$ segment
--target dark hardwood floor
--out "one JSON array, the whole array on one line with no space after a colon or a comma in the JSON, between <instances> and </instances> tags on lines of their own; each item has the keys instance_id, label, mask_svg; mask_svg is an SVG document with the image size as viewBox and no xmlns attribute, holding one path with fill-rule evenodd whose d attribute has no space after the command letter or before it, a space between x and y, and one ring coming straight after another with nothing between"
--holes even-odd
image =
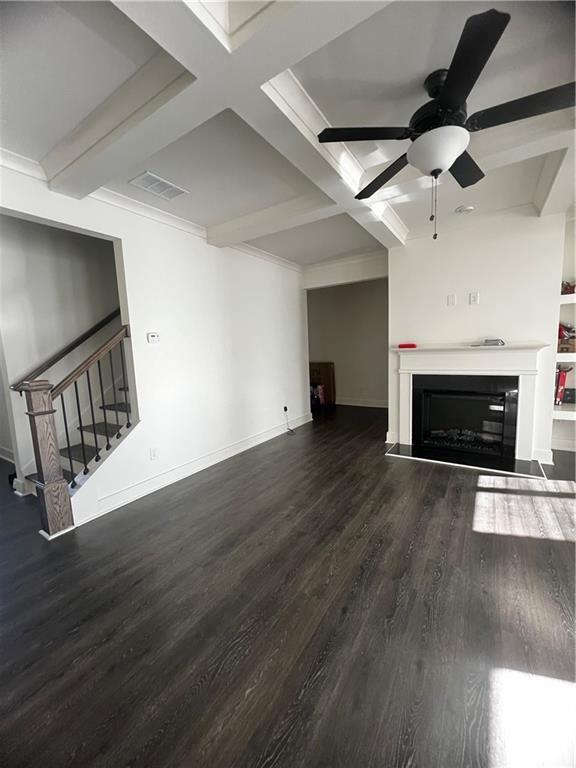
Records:
<instances>
[{"instance_id":1,"label":"dark hardwood floor","mask_svg":"<svg viewBox=\"0 0 576 768\"><path fill-rule=\"evenodd\" d=\"M514 477L384 456L385 414L367 409L339 409L335 416L276 439L121 509L48 544L39 535L34 503L0 489L0 766L13 767L269 768L569 768L571 728L565 693L574 679L574 483Z\"/></svg>"}]
</instances>

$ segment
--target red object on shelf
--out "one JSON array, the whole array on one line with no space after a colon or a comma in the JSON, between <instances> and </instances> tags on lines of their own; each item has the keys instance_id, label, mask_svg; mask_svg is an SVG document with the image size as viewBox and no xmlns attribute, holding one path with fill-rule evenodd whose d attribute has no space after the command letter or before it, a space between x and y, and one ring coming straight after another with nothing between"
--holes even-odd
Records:
<instances>
[{"instance_id":1,"label":"red object on shelf","mask_svg":"<svg viewBox=\"0 0 576 768\"><path fill-rule=\"evenodd\" d=\"M555 405L561 405L563 402L567 375L568 371L566 370L557 370L556 382Z\"/></svg>"},{"instance_id":2,"label":"red object on shelf","mask_svg":"<svg viewBox=\"0 0 576 768\"><path fill-rule=\"evenodd\" d=\"M415 343L402 343L398 344L398 349L410 349L417 348L417 344Z\"/></svg>"}]
</instances>

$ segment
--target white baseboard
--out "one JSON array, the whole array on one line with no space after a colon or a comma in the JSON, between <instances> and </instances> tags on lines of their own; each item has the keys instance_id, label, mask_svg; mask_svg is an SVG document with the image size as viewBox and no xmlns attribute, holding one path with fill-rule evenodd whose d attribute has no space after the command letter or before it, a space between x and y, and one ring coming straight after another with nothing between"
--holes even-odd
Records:
<instances>
[{"instance_id":1,"label":"white baseboard","mask_svg":"<svg viewBox=\"0 0 576 768\"><path fill-rule=\"evenodd\" d=\"M388 431L386 437L386 442L389 443L395 443L399 442L398 432L394 431Z\"/></svg>"},{"instance_id":2,"label":"white baseboard","mask_svg":"<svg viewBox=\"0 0 576 768\"><path fill-rule=\"evenodd\" d=\"M59 537L70 532L75 529L76 526L72 525L54 534L50 535L45 531L41 529L38 532L42 537L49 541Z\"/></svg>"},{"instance_id":3,"label":"white baseboard","mask_svg":"<svg viewBox=\"0 0 576 768\"><path fill-rule=\"evenodd\" d=\"M203 470L267 441L286 433L286 423L284 422L265 431L249 437L171 469L98 499L98 513L82 520L75 520L76 526L83 525L108 513ZM290 419L290 428L296 429L313 420L311 414L306 414Z\"/></svg>"},{"instance_id":4,"label":"white baseboard","mask_svg":"<svg viewBox=\"0 0 576 768\"><path fill-rule=\"evenodd\" d=\"M364 399L340 397L337 397L336 405L382 408L388 408L388 401L377 399Z\"/></svg>"},{"instance_id":5,"label":"white baseboard","mask_svg":"<svg viewBox=\"0 0 576 768\"><path fill-rule=\"evenodd\" d=\"M13 464L14 460L13 451L6 446L0 445L0 458L8 462Z\"/></svg>"},{"instance_id":6,"label":"white baseboard","mask_svg":"<svg viewBox=\"0 0 576 768\"><path fill-rule=\"evenodd\" d=\"M17 495L22 496L33 495L37 495L36 491L36 487L33 483L25 479L23 480L16 477L13 483L13 490Z\"/></svg>"}]
</instances>

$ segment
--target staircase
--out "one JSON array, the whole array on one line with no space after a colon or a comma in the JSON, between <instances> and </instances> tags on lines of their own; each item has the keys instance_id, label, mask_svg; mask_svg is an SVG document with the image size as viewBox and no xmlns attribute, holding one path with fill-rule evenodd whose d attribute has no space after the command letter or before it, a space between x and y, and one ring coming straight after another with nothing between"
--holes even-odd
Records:
<instances>
[{"instance_id":1,"label":"staircase","mask_svg":"<svg viewBox=\"0 0 576 768\"><path fill-rule=\"evenodd\" d=\"M41 506L42 532L49 539L74 526L70 498L97 469L132 426L128 379L124 343L129 334L128 326L123 326L55 385L44 377L49 370L120 315L120 311L116 310L10 388L26 396L27 413L29 417L37 472L26 476L36 487Z\"/></svg>"}]
</instances>

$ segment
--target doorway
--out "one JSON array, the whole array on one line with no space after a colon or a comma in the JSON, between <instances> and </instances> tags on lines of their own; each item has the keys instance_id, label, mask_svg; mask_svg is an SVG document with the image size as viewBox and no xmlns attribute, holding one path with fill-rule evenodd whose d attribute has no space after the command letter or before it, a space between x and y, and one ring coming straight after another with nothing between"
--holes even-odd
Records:
<instances>
[{"instance_id":1,"label":"doorway","mask_svg":"<svg viewBox=\"0 0 576 768\"><path fill-rule=\"evenodd\" d=\"M387 409L388 405L388 279L382 278L363 282L311 289L307 291L311 403L313 415L319 417L337 406L360 407Z\"/></svg>"}]
</instances>

